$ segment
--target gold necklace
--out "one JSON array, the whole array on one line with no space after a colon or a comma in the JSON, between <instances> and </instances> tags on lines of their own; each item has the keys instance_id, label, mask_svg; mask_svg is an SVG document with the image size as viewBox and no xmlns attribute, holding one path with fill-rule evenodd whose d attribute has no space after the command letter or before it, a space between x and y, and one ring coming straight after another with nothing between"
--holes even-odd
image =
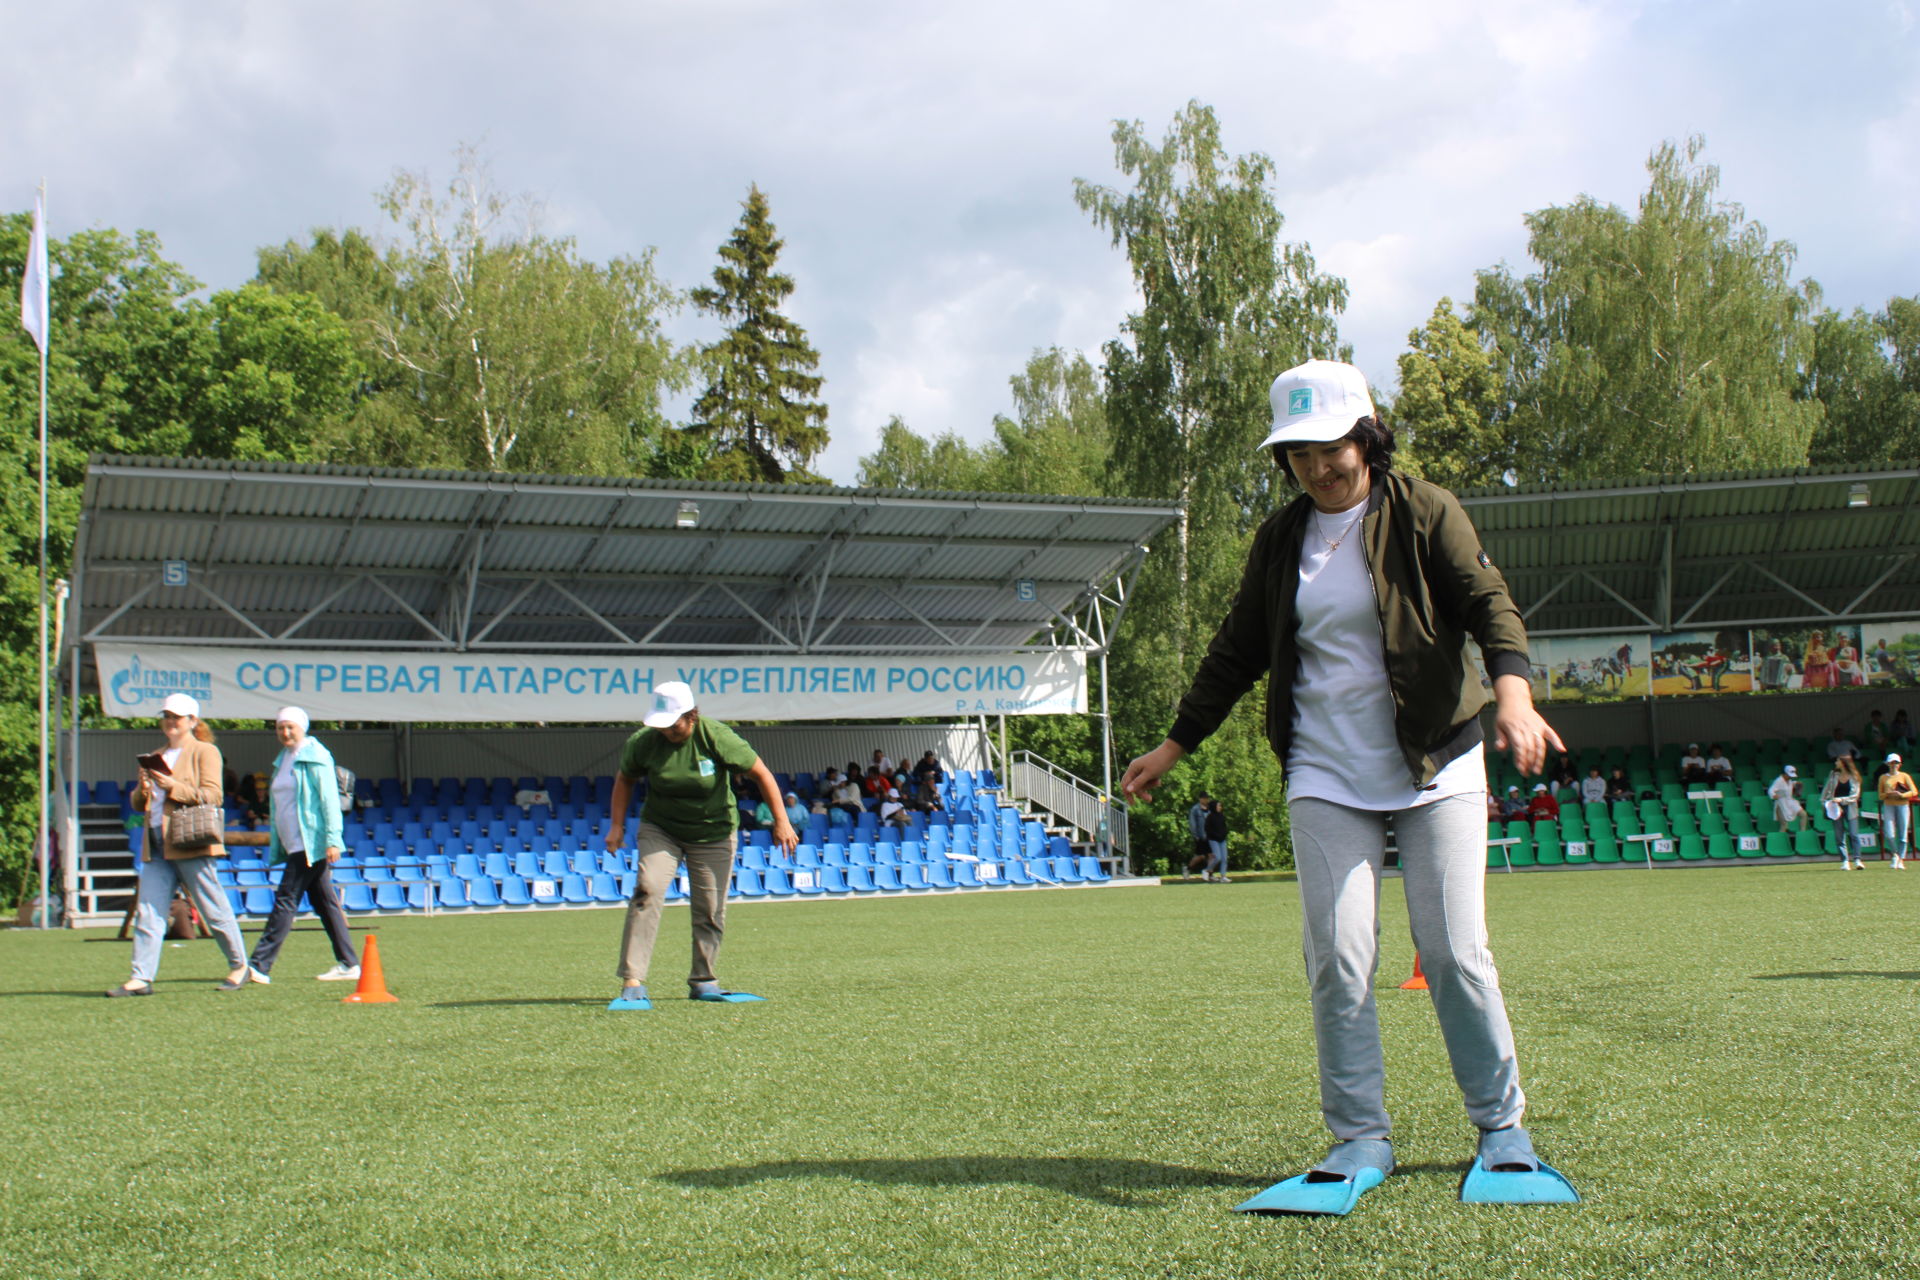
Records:
<instances>
[{"instance_id":1,"label":"gold necklace","mask_svg":"<svg viewBox=\"0 0 1920 1280\"><path fill-rule=\"evenodd\" d=\"M1315 532L1327 546L1329 557L1334 553L1345 539L1360 522L1362 515L1357 515L1351 519L1336 539L1329 540L1321 529L1317 512L1314 524Z\"/></svg>"}]
</instances>

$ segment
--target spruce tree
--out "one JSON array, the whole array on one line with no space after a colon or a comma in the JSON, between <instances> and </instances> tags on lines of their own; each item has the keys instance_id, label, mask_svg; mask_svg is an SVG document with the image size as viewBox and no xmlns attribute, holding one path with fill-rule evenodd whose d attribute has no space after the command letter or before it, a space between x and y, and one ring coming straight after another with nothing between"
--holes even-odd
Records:
<instances>
[{"instance_id":1,"label":"spruce tree","mask_svg":"<svg viewBox=\"0 0 1920 1280\"><path fill-rule=\"evenodd\" d=\"M713 273L714 286L692 290L694 304L729 326L723 339L706 348L711 380L694 406L690 432L704 438L712 454L707 476L715 479L778 482L815 479L806 467L828 442L826 405L815 400L824 380L812 372L819 360L802 327L780 312L780 303L795 290L792 278L773 269L782 244L770 219L767 197L755 185L743 203L744 213L731 238L719 248L721 261Z\"/></svg>"}]
</instances>

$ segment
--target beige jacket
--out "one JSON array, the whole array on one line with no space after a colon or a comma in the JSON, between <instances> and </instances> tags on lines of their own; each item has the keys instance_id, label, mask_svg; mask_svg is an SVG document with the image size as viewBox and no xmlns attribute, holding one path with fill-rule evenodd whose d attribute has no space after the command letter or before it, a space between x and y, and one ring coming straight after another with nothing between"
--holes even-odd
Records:
<instances>
[{"instance_id":1,"label":"beige jacket","mask_svg":"<svg viewBox=\"0 0 1920 1280\"><path fill-rule=\"evenodd\" d=\"M201 804L221 805L224 801L223 758L216 745L189 738L171 770L177 782L169 791L164 806L164 813L169 814L182 807ZM203 857L225 857L226 851L223 843L186 850L169 844L164 847L164 856L169 860ZM149 790L144 781L134 792L133 806L144 813L149 803Z\"/></svg>"}]
</instances>

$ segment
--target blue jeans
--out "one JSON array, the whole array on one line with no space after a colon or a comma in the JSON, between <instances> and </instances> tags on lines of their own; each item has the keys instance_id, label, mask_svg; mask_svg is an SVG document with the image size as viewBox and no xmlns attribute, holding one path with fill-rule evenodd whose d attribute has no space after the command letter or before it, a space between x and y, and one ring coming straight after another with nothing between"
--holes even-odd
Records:
<instances>
[{"instance_id":1,"label":"blue jeans","mask_svg":"<svg viewBox=\"0 0 1920 1280\"><path fill-rule=\"evenodd\" d=\"M1859 834L1859 817L1857 808L1853 806L1841 806L1841 817L1835 823L1836 842L1844 861L1858 861L1860 857Z\"/></svg>"},{"instance_id":2,"label":"blue jeans","mask_svg":"<svg viewBox=\"0 0 1920 1280\"><path fill-rule=\"evenodd\" d=\"M1215 871L1224 876L1227 870L1227 846L1225 841L1208 840L1210 853L1206 869L1209 873Z\"/></svg>"},{"instance_id":3,"label":"blue jeans","mask_svg":"<svg viewBox=\"0 0 1920 1280\"><path fill-rule=\"evenodd\" d=\"M148 985L155 979L169 919L169 910L177 886L183 888L220 945L231 969L241 968L246 962L246 951L228 898L216 875L216 859L209 857L169 860L160 854L156 841L151 842L139 872L138 893L133 932L132 981Z\"/></svg>"}]
</instances>

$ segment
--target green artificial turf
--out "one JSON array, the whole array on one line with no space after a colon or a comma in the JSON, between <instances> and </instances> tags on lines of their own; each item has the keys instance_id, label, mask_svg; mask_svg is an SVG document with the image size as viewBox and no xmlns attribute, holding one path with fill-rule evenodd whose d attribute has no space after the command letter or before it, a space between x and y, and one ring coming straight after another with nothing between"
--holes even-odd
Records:
<instances>
[{"instance_id":1,"label":"green artificial turf","mask_svg":"<svg viewBox=\"0 0 1920 1280\"><path fill-rule=\"evenodd\" d=\"M1455 1195L1472 1143L1425 995L1395 990L1412 962L1397 880L1385 886L1381 998L1400 1171L1345 1220L1241 1217L1230 1206L1323 1153L1293 885L1286 881L732 906L721 976L769 1002L720 1006L682 1000L687 913L669 910L655 967L653 1013L611 1013L618 910L382 921L378 934L395 1006L343 1006L344 985L311 981L332 959L311 923L293 935L269 988L216 993L224 967L211 941L167 948L155 997L107 1002L98 993L126 975L128 947L99 933L0 933L0 1055L10 1123L0 1158L0 1272L25 1277L953 1276L1896 1277L1919 1270L1914 1195L1920 873L1841 872L1833 865L1494 875L1487 886L1492 924L1539 1148L1587 1197L1580 1207L1468 1208Z\"/></svg>"}]
</instances>

